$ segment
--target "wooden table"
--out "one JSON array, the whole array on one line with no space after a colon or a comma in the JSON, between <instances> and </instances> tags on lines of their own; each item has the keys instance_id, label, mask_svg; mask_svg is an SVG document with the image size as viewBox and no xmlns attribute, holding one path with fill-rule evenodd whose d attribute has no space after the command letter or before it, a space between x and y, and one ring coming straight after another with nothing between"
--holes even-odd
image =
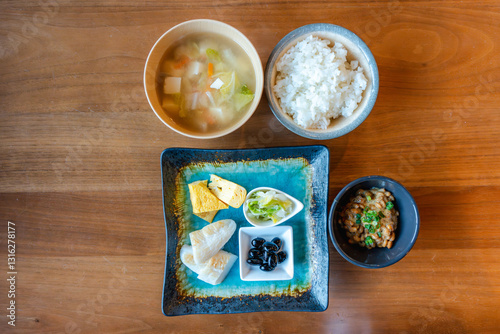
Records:
<instances>
[{"instance_id":1,"label":"wooden table","mask_svg":"<svg viewBox=\"0 0 500 334\"><path fill-rule=\"evenodd\" d=\"M500 329L500 148L500 82L500 5L498 1L318 1L314 2L218 1L92 1L44 0L40 1L1 1L0 6L0 247L3 261L0 283L0 332L5 333L390 333L497 333ZM221 315L163 316L160 309L165 253L165 243L159 159L162 150L169 147L215 148L250 148L318 144L327 145L331 152L330 203L342 187L355 178L380 173L402 182L416 198L421 214L421 230L415 247L401 262L381 270L364 270L345 261L330 244L329 308L322 313L278 312ZM254 43L264 65L273 48L284 35L302 25L318 22L334 23L352 30L365 40L379 64L381 90L372 113L358 129L340 138L319 142L298 137L279 124L263 98L256 113L243 127L224 138L200 141L176 134L159 121L149 107L142 89L142 74L147 54L158 37L175 24L198 17L221 20L241 30ZM15 223L16 261L15 298L8 298L7 237L8 221ZM16 313L15 329L7 324L10 301L15 299Z\"/></svg>"}]
</instances>

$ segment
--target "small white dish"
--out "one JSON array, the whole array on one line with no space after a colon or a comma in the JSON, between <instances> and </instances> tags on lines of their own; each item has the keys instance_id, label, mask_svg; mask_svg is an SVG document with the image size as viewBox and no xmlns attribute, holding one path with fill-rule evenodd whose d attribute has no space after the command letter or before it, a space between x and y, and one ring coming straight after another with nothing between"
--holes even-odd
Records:
<instances>
[{"instance_id":1,"label":"small white dish","mask_svg":"<svg viewBox=\"0 0 500 334\"><path fill-rule=\"evenodd\" d=\"M293 230L291 226L276 226L268 228L260 227L243 227L239 229L239 253L240 275L241 280L246 281L260 281L283 280L289 280L293 278L294 274L293 234ZM287 256L286 260L281 263L272 271L262 271L258 265L251 265L246 262L248 258L248 251L252 248L251 241L258 237L264 238L267 242L278 236L282 241L282 250L286 252Z\"/></svg>"},{"instance_id":2,"label":"small white dish","mask_svg":"<svg viewBox=\"0 0 500 334\"><path fill-rule=\"evenodd\" d=\"M246 219L249 223L256 227L267 227L276 226L288 220L294 216L301 211L305 207L302 203L293 197L280 190L268 187L259 187L252 190L247 194L243 207L243 212ZM291 213L286 216L275 224L272 220L263 221L251 216L248 211L247 201L253 193L258 191L274 191L277 193L285 195L288 199L292 201L292 205L293 205Z\"/></svg>"}]
</instances>

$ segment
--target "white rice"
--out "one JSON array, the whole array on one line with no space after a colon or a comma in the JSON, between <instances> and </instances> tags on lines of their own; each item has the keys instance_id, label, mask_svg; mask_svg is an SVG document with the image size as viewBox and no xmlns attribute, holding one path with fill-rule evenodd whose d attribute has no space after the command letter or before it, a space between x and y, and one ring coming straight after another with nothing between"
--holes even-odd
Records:
<instances>
[{"instance_id":1,"label":"white rice","mask_svg":"<svg viewBox=\"0 0 500 334\"><path fill-rule=\"evenodd\" d=\"M273 89L283 111L290 115L297 124L305 128L326 129L332 120L341 116L349 117L357 107L362 98L362 94L368 84L362 68L355 59L349 63L346 59L347 50L341 43L335 42L333 47L329 47L330 41L311 36L305 38L287 51L277 63L277 73L276 83Z\"/></svg>"}]
</instances>

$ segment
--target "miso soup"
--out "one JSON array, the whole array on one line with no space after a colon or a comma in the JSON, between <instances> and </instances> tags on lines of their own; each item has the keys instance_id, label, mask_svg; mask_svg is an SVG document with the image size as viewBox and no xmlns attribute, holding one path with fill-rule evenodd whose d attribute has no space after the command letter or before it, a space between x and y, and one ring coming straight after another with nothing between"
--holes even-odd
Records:
<instances>
[{"instance_id":1,"label":"miso soup","mask_svg":"<svg viewBox=\"0 0 500 334\"><path fill-rule=\"evenodd\" d=\"M227 128L237 123L245 114L254 98L255 86L255 77L251 61L242 48L235 42L223 36L212 33L198 33L185 36L175 43L167 50L160 63L157 75L157 86L160 103L167 114L178 124L188 130L204 133L216 132Z\"/></svg>"}]
</instances>

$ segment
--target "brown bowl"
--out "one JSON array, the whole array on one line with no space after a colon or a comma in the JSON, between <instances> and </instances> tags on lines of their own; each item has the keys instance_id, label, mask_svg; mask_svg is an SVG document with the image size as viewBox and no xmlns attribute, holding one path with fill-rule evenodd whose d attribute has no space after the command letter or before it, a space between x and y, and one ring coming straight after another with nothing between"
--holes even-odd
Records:
<instances>
[{"instance_id":1,"label":"brown bowl","mask_svg":"<svg viewBox=\"0 0 500 334\"><path fill-rule=\"evenodd\" d=\"M263 70L259 55L250 41L239 31L231 26L219 21L204 19L187 21L175 26L162 35L154 45L149 54L146 63L144 71L144 86L147 99L152 109L160 120L171 129L183 135L194 138L206 139L220 137L230 133L234 131L240 127L249 119L256 109L260 101L263 90ZM236 42L244 51L248 56L252 64L254 71L256 83L254 99L243 117L235 124L229 127L215 132L203 133L187 129L174 121L163 109L157 91L158 80L157 79L157 73L160 62L167 49L175 42L184 36L197 32L212 33L224 36Z\"/></svg>"}]
</instances>

